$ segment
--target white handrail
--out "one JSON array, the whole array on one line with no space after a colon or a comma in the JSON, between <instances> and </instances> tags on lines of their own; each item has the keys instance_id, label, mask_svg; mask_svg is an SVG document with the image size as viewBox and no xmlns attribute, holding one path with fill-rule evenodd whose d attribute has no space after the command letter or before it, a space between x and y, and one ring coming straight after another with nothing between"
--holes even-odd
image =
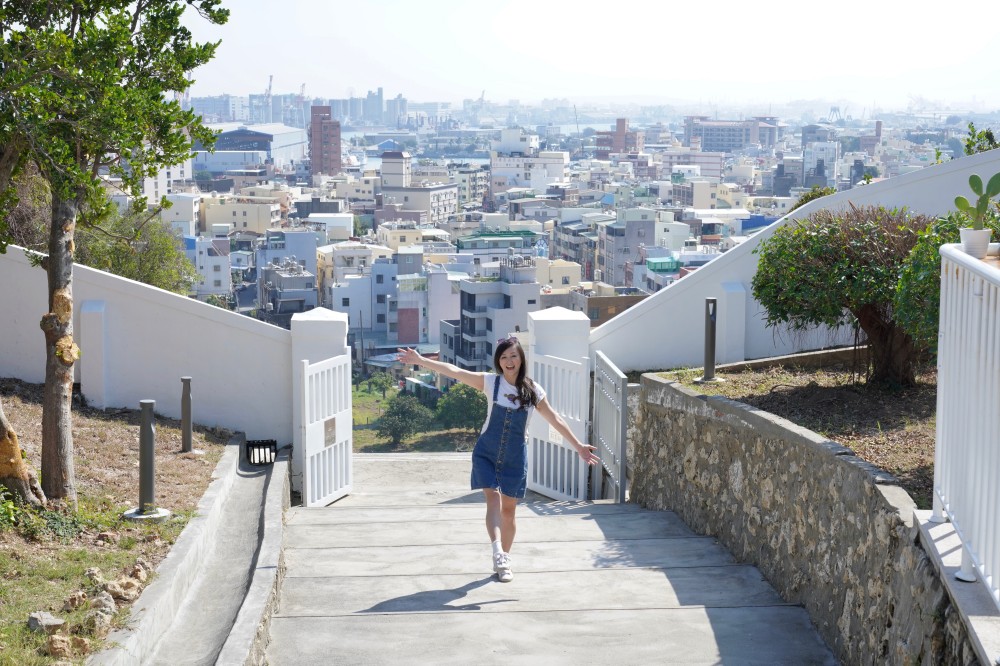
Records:
<instances>
[{"instance_id":1,"label":"white handrail","mask_svg":"<svg viewBox=\"0 0 1000 666\"><path fill-rule=\"evenodd\" d=\"M1000 608L1000 445L1000 270L995 260L980 261L967 256L956 244L941 247L942 265L938 360L938 378L933 521L950 520L963 545L962 566L956 576L963 580L975 580L977 576L985 583L995 603Z\"/></svg>"}]
</instances>

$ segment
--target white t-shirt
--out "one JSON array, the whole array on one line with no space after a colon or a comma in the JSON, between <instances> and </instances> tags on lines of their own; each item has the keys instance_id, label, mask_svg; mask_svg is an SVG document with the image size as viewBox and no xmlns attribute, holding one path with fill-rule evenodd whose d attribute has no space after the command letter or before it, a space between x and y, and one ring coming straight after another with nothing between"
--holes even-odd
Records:
<instances>
[{"instance_id":1,"label":"white t-shirt","mask_svg":"<svg viewBox=\"0 0 1000 666\"><path fill-rule=\"evenodd\" d=\"M485 432L492 409L492 400L495 382L499 380L500 386L497 395L497 404L504 407L516 409L521 406L514 399L518 393L516 387L507 382L502 375L491 373L485 373L483 391L488 401L487 417L480 432ZM544 390L537 382L532 382L538 402L545 398L546 394ZM527 419L529 423L534 410L534 406L529 406Z\"/></svg>"}]
</instances>

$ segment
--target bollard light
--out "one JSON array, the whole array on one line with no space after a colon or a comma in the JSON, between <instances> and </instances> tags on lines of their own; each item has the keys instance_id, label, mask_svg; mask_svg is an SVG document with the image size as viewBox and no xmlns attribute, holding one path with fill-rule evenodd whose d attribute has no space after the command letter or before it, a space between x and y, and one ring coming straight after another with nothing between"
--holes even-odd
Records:
<instances>
[{"instance_id":1,"label":"bollard light","mask_svg":"<svg viewBox=\"0 0 1000 666\"><path fill-rule=\"evenodd\" d=\"M154 400L141 400L140 404L139 479L139 506L126 512L122 517L132 520L144 520L159 522L170 516L170 511L156 507L155 500L155 451Z\"/></svg>"},{"instance_id":2,"label":"bollard light","mask_svg":"<svg viewBox=\"0 0 1000 666\"><path fill-rule=\"evenodd\" d=\"M182 452L187 453L193 450L192 438L193 424L192 426L191 402L192 398L191 391L191 376L181 377L182 385L181 415L182 425Z\"/></svg>"},{"instance_id":3,"label":"bollard light","mask_svg":"<svg viewBox=\"0 0 1000 666\"><path fill-rule=\"evenodd\" d=\"M141 513L146 514L155 511L155 436L154 413L155 400L141 400L140 405L140 445L139 456L140 462L139 509Z\"/></svg>"},{"instance_id":4,"label":"bollard light","mask_svg":"<svg viewBox=\"0 0 1000 666\"><path fill-rule=\"evenodd\" d=\"M699 383L723 381L715 377L716 349L717 298L707 297L705 300L705 326L704 349L704 375L695 382Z\"/></svg>"}]
</instances>

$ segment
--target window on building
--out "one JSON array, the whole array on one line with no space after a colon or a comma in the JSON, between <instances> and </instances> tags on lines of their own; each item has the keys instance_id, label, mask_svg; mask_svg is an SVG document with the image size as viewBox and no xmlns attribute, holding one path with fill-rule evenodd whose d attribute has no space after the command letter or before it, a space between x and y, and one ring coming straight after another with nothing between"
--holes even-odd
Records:
<instances>
[{"instance_id":1,"label":"window on building","mask_svg":"<svg viewBox=\"0 0 1000 666\"><path fill-rule=\"evenodd\" d=\"M221 266L217 264L213 266L213 271L216 272L221 272Z\"/></svg>"},{"instance_id":2,"label":"window on building","mask_svg":"<svg viewBox=\"0 0 1000 666\"><path fill-rule=\"evenodd\" d=\"M214 280L213 286L217 288L220 288L222 285L222 281L220 280Z\"/></svg>"},{"instance_id":3,"label":"window on building","mask_svg":"<svg viewBox=\"0 0 1000 666\"><path fill-rule=\"evenodd\" d=\"M242 214L243 217L247 217L247 211L243 211Z\"/></svg>"},{"instance_id":4,"label":"window on building","mask_svg":"<svg viewBox=\"0 0 1000 666\"><path fill-rule=\"evenodd\" d=\"M380 274L376 276L376 283L379 284L383 284L384 280L384 275Z\"/></svg>"},{"instance_id":5,"label":"window on building","mask_svg":"<svg viewBox=\"0 0 1000 666\"><path fill-rule=\"evenodd\" d=\"M342 307L349 307L350 303L350 299L348 298L342 298Z\"/></svg>"},{"instance_id":6,"label":"window on building","mask_svg":"<svg viewBox=\"0 0 1000 666\"><path fill-rule=\"evenodd\" d=\"M378 314L376 319L377 323L384 324L385 322L385 314Z\"/></svg>"},{"instance_id":7,"label":"window on building","mask_svg":"<svg viewBox=\"0 0 1000 666\"><path fill-rule=\"evenodd\" d=\"M528 299L527 302L528 305L532 305L536 304L536 299Z\"/></svg>"},{"instance_id":8,"label":"window on building","mask_svg":"<svg viewBox=\"0 0 1000 666\"><path fill-rule=\"evenodd\" d=\"M379 304L384 304L385 302L385 295L383 294L378 294L376 297L376 302Z\"/></svg>"},{"instance_id":9,"label":"window on building","mask_svg":"<svg viewBox=\"0 0 1000 666\"><path fill-rule=\"evenodd\" d=\"M563 285L567 285L570 284L570 280L569 276L563 276L562 279L562 283Z\"/></svg>"},{"instance_id":10,"label":"window on building","mask_svg":"<svg viewBox=\"0 0 1000 666\"><path fill-rule=\"evenodd\" d=\"M589 308L588 313L589 318L592 320L597 320L599 317L599 312L598 308Z\"/></svg>"}]
</instances>

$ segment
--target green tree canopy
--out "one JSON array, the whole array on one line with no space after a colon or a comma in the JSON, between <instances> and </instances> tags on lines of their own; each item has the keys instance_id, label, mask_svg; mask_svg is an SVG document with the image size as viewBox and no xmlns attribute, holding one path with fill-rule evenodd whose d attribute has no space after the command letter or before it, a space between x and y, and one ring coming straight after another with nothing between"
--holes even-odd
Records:
<instances>
[{"instance_id":1,"label":"green tree canopy","mask_svg":"<svg viewBox=\"0 0 1000 666\"><path fill-rule=\"evenodd\" d=\"M915 363L920 353L912 338L896 323L893 303L899 274L904 261L916 243L918 235L931 222L931 218L873 206L861 207L851 206L847 211L819 210L803 220L779 228L755 250L760 255L757 272L752 281L753 294L766 310L767 326L787 325L791 330L804 330L817 326L835 327L852 325L863 331L871 362L870 380L911 386L915 381Z\"/></svg>"},{"instance_id":2,"label":"green tree canopy","mask_svg":"<svg viewBox=\"0 0 1000 666\"><path fill-rule=\"evenodd\" d=\"M136 209L146 209L141 183L164 167L183 162L197 139L211 146L215 137L192 112L183 110L175 96L190 87L189 72L213 58L217 43L196 44L181 18L189 8L211 23L224 24L229 16L217 0L87 0L55 0L48 2L6 2L0 10L0 220L18 202L14 179L27 164L33 165L48 185L52 205L46 257L41 261L48 278L48 311L41 319L46 352L42 437L42 489L48 497L76 505L70 406L75 362L80 354L74 338L72 275L77 224L99 224L113 209L105 193L105 175L119 179L121 190L137 199ZM0 226L0 252L11 240L8 226Z\"/></svg>"},{"instance_id":3,"label":"green tree canopy","mask_svg":"<svg viewBox=\"0 0 1000 666\"><path fill-rule=\"evenodd\" d=\"M377 422L377 436L390 440L394 446L399 446L403 439L425 430L433 420L433 411L421 404L417 398L409 394L401 393L390 400L386 410Z\"/></svg>"},{"instance_id":4,"label":"green tree canopy","mask_svg":"<svg viewBox=\"0 0 1000 666\"><path fill-rule=\"evenodd\" d=\"M386 395L386 391L394 385L395 381L392 376L386 372L380 371L374 373L367 381L369 392L376 390L380 391L384 399Z\"/></svg>"},{"instance_id":5,"label":"green tree canopy","mask_svg":"<svg viewBox=\"0 0 1000 666\"><path fill-rule=\"evenodd\" d=\"M473 430L480 428L485 420L487 408L487 399L484 393L465 384L460 383L451 387L439 400L437 406L437 419L444 426L450 428L455 427Z\"/></svg>"},{"instance_id":6,"label":"green tree canopy","mask_svg":"<svg viewBox=\"0 0 1000 666\"><path fill-rule=\"evenodd\" d=\"M790 212L816 199L835 193L835 189L831 187L821 188L815 184L809 191L801 195L789 211Z\"/></svg>"},{"instance_id":7,"label":"green tree canopy","mask_svg":"<svg viewBox=\"0 0 1000 666\"><path fill-rule=\"evenodd\" d=\"M188 295L199 274L185 254L182 240L173 233L169 226L158 218L123 216L113 212L110 220L99 227L84 227L80 229L76 251L76 260L82 264L182 295Z\"/></svg>"}]
</instances>

